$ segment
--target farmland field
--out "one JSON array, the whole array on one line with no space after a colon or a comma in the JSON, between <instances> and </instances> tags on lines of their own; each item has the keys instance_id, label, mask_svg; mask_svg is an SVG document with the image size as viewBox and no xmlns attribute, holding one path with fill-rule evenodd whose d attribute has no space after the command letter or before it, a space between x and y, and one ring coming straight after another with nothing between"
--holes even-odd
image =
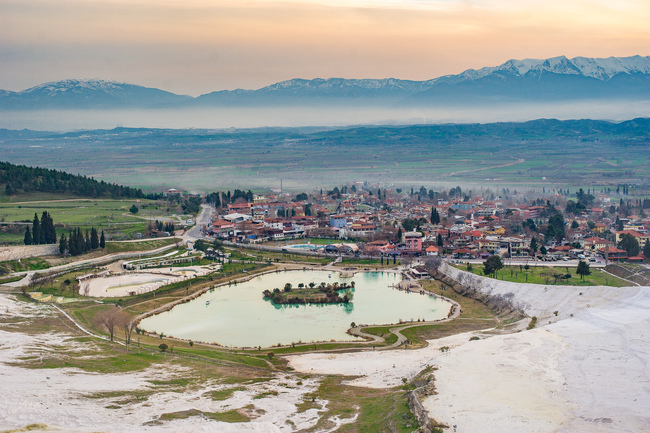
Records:
<instances>
[{"instance_id":1,"label":"farmland field","mask_svg":"<svg viewBox=\"0 0 650 433\"><path fill-rule=\"evenodd\" d=\"M0 131L0 153L8 162L48 167L91 176L103 180L147 189L168 187L181 188L194 192L231 188L259 188L280 187L281 179L284 189L301 189L333 185L348 181L368 181L397 185L454 186L458 184L496 187L518 185L522 188L612 185L625 182L643 185L650 176L650 156L646 153L650 136L647 119L638 119L618 124L588 120L572 121L540 120L522 123L391 126L380 126L345 128L265 128L249 130L204 130L118 129L64 133Z\"/></svg>"}]
</instances>

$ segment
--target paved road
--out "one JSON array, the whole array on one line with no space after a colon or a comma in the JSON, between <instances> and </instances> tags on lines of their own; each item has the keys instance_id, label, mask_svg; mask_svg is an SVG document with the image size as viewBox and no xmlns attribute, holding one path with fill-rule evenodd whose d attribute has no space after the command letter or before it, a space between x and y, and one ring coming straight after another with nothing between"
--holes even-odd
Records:
<instances>
[{"instance_id":1,"label":"paved road","mask_svg":"<svg viewBox=\"0 0 650 433\"><path fill-rule=\"evenodd\" d=\"M193 241L204 237L201 231L202 229L207 227L211 222L211 217L215 210L211 205L205 204L201 204L201 212L196 219L196 223L193 228L189 230L183 237L184 241L185 240Z\"/></svg>"}]
</instances>

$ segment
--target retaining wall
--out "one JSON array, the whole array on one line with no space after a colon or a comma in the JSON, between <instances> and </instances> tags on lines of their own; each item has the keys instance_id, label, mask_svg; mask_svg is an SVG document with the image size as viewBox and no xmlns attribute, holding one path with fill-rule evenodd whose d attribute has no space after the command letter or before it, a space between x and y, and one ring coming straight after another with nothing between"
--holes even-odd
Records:
<instances>
[{"instance_id":1,"label":"retaining wall","mask_svg":"<svg viewBox=\"0 0 650 433\"><path fill-rule=\"evenodd\" d=\"M0 246L0 262L27 258L54 255L59 254L58 244L48 244L46 245L35 245L13 246Z\"/></svg>"}]
</instances>

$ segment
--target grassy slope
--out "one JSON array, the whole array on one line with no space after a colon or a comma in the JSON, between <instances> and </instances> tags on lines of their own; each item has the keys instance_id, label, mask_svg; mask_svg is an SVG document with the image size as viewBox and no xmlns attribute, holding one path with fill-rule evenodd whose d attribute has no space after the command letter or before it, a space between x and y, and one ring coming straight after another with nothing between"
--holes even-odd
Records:
<instances>
[{"instance_id":1,"label":"grassy slope","mask_svg":"<svg viewBox=\"0 0 650 433\"><path fill-rule=\"evenodd\" d=\"M550 267L539 264L537 266L531 265L529 270L522 269L518 266L507 266L498 272L497 278L501 280L520 283L539 284L555 284L554 274L571 274L571 277L567 279L557 280L557 285L591 286L602 285L606 286L621 287L629 286L629 283L611 275L602 272L597 268L591 268L591 275L586 276L583 281L576 273L576 267ZM483 276L483 265L473 265L472 273ZM467 267L464 264L458 268L467 271Z\"/></svg>"},{"instance_id":2,"label":"grassy slope","mask_svg":"<svg viewBox=\"0 0 650 433\"><path fill-rule=\"evenodd\" d=\"M154 201L142 200L138 203L134 200L102 200L76 199L70 200L56 196L49 196L52 201L37 201L13 203L0 203L0 218L7 222L32 222L35 213L41 218L42 211L48 211L54 220L59 237L62 233L67 233L70 227L79 227L85 230L94 227L105 232L108 239L134 239L137 233L146 233L148 223L147 218L160 218L169 216L169 212L165 205ZM24 229L20 228L19 232L9 233L0 232L0 244L22 244ZM137 215L130 214L129 209L134 203L141 207Z\"/></svg>"}]
</instances>

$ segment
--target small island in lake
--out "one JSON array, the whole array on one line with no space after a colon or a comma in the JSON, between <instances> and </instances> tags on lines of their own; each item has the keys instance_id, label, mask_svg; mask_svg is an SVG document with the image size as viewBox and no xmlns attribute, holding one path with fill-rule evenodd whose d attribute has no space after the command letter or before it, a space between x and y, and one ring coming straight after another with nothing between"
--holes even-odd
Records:
<instances>
[{"instance_id":1,"label":"small island in lake","mask_svg":"<svg viewBox=\"0 0 650 433\"><path fill-rule=\"evenodd\" d=\"M282 291L276 287L273 291L266 289L263 293L265 299L269 299L276 304L319 304L328 303L332 304L341 303L348 303L352 301L355 283L340 283L327 284L323 282L318 285L312 282L307 285L300 283L297 288L293 288L291 283L286 283Z\"/></svg>"}]
</instances>

